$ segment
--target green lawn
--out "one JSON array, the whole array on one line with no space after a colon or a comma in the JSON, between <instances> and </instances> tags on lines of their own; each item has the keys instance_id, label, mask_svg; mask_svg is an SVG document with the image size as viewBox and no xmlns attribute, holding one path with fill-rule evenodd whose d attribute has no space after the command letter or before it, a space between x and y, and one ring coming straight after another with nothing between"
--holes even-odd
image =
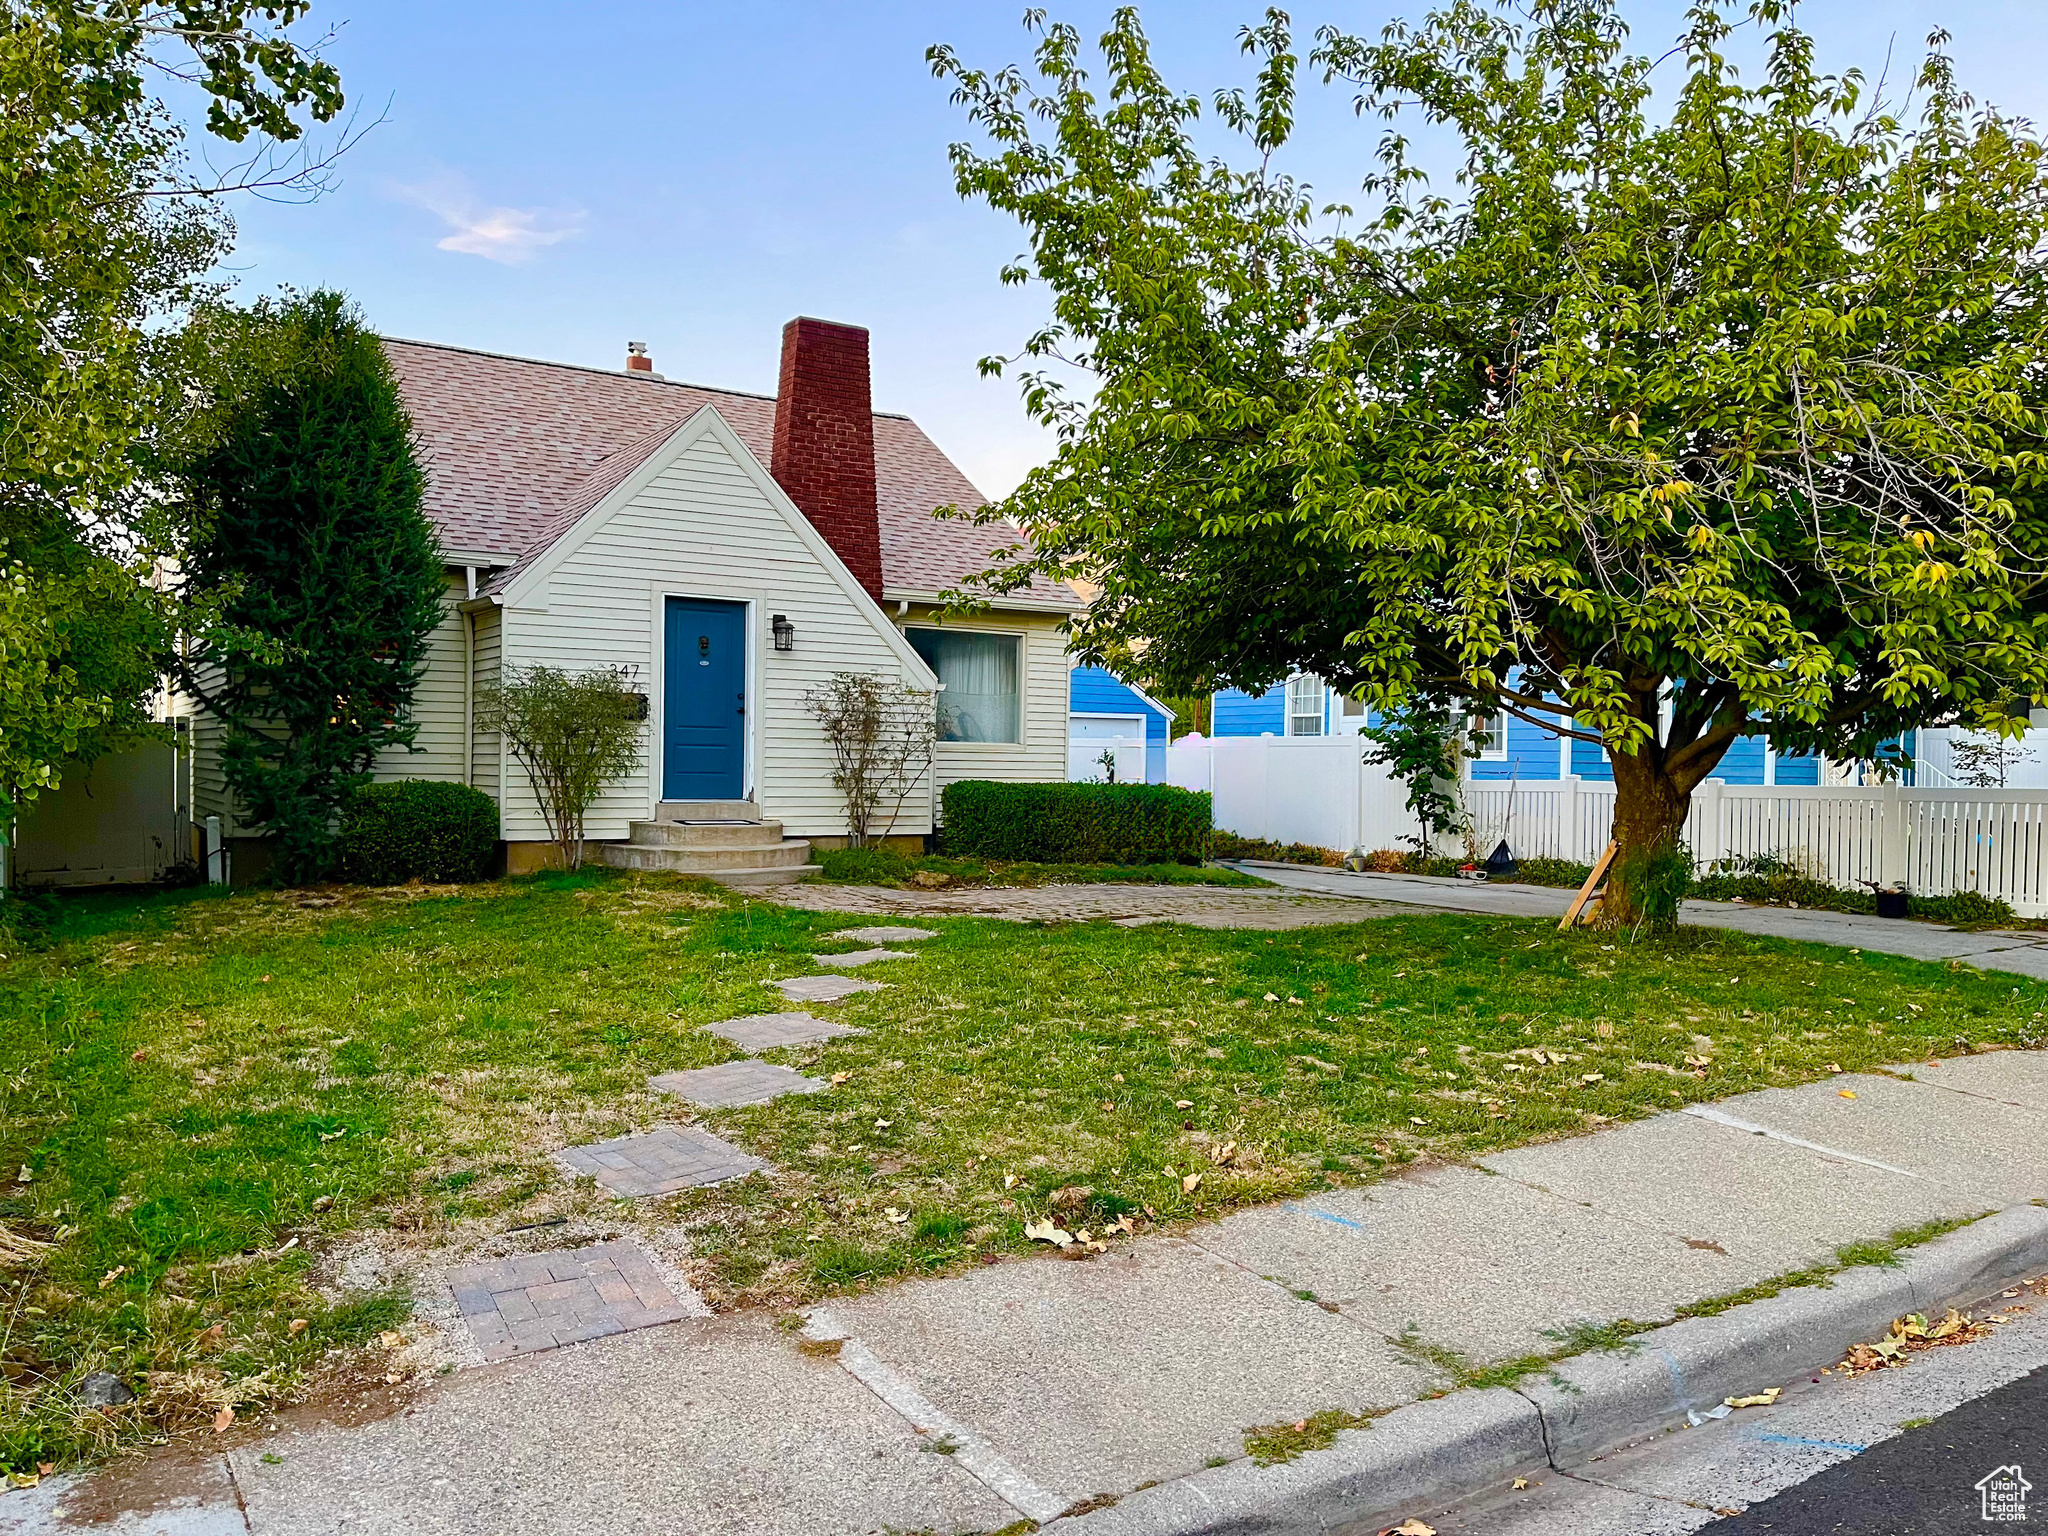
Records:
<instances>
[{"instance_id":1,"label":"green lawn","mask_svg":"<svg viewBox=\"0 0 2048 1536\"><path fill-rule=\"evenodd\" d=\"M404 1297L346 1291L339 1265L365 1234L401 1253L445 1255L505 1229L562 1215L691 1238L698 1280L715 1305L791 1304L835 1289L1025 1250L1024 1225L1050 1213L1069 1229L1131 1216L1140 1229L1376 1174L1425 1152L1454 1157L1756 1087L1979 1046L2036 1044L2048 989L2026 979L1712 932L1641 944L1519 920L1420 915L1277 933L935 918L918 958L869 970L892 986L826 1010L869 1033L774 1056L840 1082L828 1091L704 1118L778 1170L740 1184L627 1208L553 1173L553 1148L647 1126L678 1107L644 1090L648 1074L737 1056L701 1023L782 1006L764 979L808 972L822 936L860 919L779 908L670 878L590 873L425 891L72 898L38 945L11 944L0 969L0 1229L55 1245L0 1271L0 1469L86 1455L122 1437L205 1420L221 1403L271 1400L404 1313ZM81 1374L107 1366L149 1391L111 1416L75 1412L66 1393Z\"/></svg>"}]
</instances>

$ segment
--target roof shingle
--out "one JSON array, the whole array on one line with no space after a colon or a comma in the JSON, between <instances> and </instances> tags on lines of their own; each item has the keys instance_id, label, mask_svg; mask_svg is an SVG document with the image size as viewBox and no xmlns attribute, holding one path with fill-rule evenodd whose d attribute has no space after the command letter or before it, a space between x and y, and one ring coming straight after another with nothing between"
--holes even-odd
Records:
<instances>
[{"instance_id":1,"label":"roof shingle","mask_svg":"<svg viewBox=\"0 0 2048 1536\"><path fill-rule=\"evenodd\" d=\"M439 344L386 338L384 343L424 449L428 473L426 510L447 549L501 553L528 564L619 484L697 410L711 404L764 467L771 457L776 404L772 397L681 384L641 374L514 358ZM977 524L932 516L939 506L979 509L987 500L909 417L878 412L873 417L884 586L910 592L942 591L993 565L1022 537L1009 524ZM1066 588L1036 576L1025 594L1035 603L1079 604Z\"/></svg>"}]
</instances>

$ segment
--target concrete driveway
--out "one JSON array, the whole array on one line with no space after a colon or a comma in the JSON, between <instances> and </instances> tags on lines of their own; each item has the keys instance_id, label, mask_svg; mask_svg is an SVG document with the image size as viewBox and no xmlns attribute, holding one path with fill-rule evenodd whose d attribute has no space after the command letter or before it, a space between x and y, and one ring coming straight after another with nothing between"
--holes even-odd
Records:
<instances>
[{"instance_id":1,"label":"concrete driveway","mask_svg":"<svg viewBox=\"0 0 2048 1536\"><path fill-rule=\"evenodd\" d=\"M1732 929L1760 935L1833 945L1926 960L1958 960L1985 969L2005 970L2048 980L2048 931L1960 930L1933 923L1828 912L1761 907L1689 899L1681 905L1681 922L1692 926ZM1392 874L1354 874L1346 871L1243 860L1240 866L1287 889L1321 896L1348 896L1364 901L1526 917L1562 917L1574 893L1554 888Z\"/></svg>"}]
</instances>

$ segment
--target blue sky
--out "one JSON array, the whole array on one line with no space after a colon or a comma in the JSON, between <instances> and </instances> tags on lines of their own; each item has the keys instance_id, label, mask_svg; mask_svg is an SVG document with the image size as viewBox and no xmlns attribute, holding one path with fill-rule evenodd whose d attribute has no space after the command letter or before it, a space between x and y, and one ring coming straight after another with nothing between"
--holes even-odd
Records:
<instances>
[{"instance_id":1,"label":"blue sky","mask_svg":"<svg viewBox=\"0 0 2048 1536\"><path fill-rule=\"evenodd\" d=\"M965 125L922 59L927 44L945 40L978 65L1023 61L1030 47L1016 0L864 5L783 0L606 0L579 6L492 0L317 0L316 20L341 27L332 49L353 105L385 120L343 159L338 185L309 206L239 201L235 270L245 297L285 284L345 288L385 333L599 366L621 366L627 340L646 340L660 372L693 382L772 392L781 323L800 312L863 324L873 331L876 405L914 414L987 493L1001 494L1048 451L1007 382L978 378L977 358L1013 349L1045 313L1042 294L999 287L996 269L1025 247L1016 226L954 194L945 149ZM1812 0L1800 10L1830 65L1909 68L1931 26L1948 27L1965 83L1980 97L2039 120L2048 116L2048 4L2040 0ZM1205 92L1247 77L1234 37L1256 4L1180 0L1141 8L1173 83ZM1330 93L1305 114L1294 167L1333 198L1349 190L1375 133ZM1362 32L1424 8L1410 0L1291 7L1300 33L1325 19ZM1644 48L1675 36L1683 6L1674 0L1637 0L1630 19ZM1053 14L1099 32L1109 6L1052 4Z\"/></svg>"}]
</instances>

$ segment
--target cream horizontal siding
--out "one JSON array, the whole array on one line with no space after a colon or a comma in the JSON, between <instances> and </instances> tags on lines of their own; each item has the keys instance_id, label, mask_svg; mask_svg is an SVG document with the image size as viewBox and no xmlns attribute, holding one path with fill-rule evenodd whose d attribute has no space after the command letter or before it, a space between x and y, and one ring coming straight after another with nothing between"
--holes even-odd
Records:
<instances>
[{"instance_id":1,"label":"cream horizontal siding","mask_svg":"<svg viewBox=\"0 0 2048 1536\"><path fill-rule=\"evenodd\" d=\"M496 682L500 674L500 643L502 631L501 611L492 607L478 609L472 614L474 683L479 696L485 687ZM496 800L500 799L500 743L497 733L473 730L471 742L470 783Z\"/></svg>"},{"instance_id":2,"label":"cream horizontal siding","mask_svg":"<svg viewBox=\"0 0 2048 1536\"><path fill-rule=\"evenodd\" d=\"M1016 782L1064 782L1067 777L1071 663L1059 615L997 610L936 621L932 606L915 604L902 623L904 628L932 628L1018 636L1021 643L1020 682L1020 740L1017 744L941 742L936 752L939 787L964 779L988 779Z\"/></svg>"},{"instance_id":3,"label":"cream horizontal siding","mask_svg":"<svg viewBox=\"0 0 2048 1536\"><path fill-rule=\"evenodd\" d=\"M465 685L464 621L457 605L466 596L466 580L452 578L444 592L442 620L427 638L427 663L413 694L409 716L417 728L412 750L394 745L380 752L370 767L376 782L407 779L425 779L461 783L464 769Z\"/></svg>"},{"instance_id":4,"label":"cream horizontal siding","mask_svg":"<svg viewBox=\"0 0 2048 1536\"><path fill-rule=\"evenodd\" d=\"M841 584L762 488L716 437L707 434L688 446L657 476L564 556L548 576L545 606L505 608L502 655L505 666L551 665L573 670L620 665L634 667L656 702L649 738L659 717L661 600L669 594L749 603L749 691L752 788L762 813L799 837L845 834L845 804L833 785L831 745L803 707L802 696L838 671L907 675L886 635L887 619ZM624 839L631 820L648 817L660 793L658 765L644 742L640 765L629 777L609 787L587 816L587 835L594 840ZM513 841L544 839L547 831L523 769L514 761L505 770L504 836ZM922 784L908 799L896 833L929 831L930 788ZM767 628L775 613L786 614L797 630L794 653L772 651Z\"/></svg>"}]
</instances>

